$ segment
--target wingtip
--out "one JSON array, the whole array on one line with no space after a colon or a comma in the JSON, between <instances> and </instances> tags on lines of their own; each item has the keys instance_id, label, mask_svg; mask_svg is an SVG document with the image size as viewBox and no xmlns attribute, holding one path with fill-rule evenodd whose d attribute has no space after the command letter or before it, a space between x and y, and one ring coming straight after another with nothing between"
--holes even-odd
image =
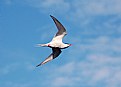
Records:
<instances>
[{"instance_id":1,"label":"wingtip","mask_svg":"<svg viewBox=\"0 0 121 87\"><path fill-rule=\"evenodd\" d=\"M51 14L50 17L53 17Z\"/></svg>"},{"instance_id":2,"label":"wingtip","mask_svg":"<svg viewBox=\"0 0 121 87\"><path fill-rule=\"evenodd\" d=\"M50 16L53 20L55 17L51 15Z\"/></svg>"},{"instance_id":3,"label":"wingtip","mask_svg":"<svg viewBox=\"0 0 121 87\"><path fill-rule=\"evenodd\" d=\"M37 67L41 66L40 65L40 64L36 66Z\"/></svg>"},{"instance_id":4,"label":"wingtip","mask_svg":"<svg viewBox=\"0 0 121 87\"><path fill-rule=\"evenodd\" d=\"M38 67L44 64L42 63L39 64L35 67Z\"/></svg>"}]
</instances>

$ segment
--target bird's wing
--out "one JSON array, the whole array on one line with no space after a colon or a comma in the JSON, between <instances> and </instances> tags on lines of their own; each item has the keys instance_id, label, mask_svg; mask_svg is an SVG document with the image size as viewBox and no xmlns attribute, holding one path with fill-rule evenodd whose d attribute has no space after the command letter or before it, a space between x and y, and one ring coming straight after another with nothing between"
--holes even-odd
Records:
<instances>
[{"instance_id":1,"label":"bird's wing","mask_svg":"<svg viewBox=\"0 0 121 87\"><path fill-rule=\"evenodd\" d=\"M58 39L59 40L60 39L61 41L63 37L67 34L66 30L62 24L54 17L50 15L56 25L56 26L58 30L58 31L53 39Z\"/></svg>"},{"instance_id":2,"label":"bird's wing","mask_svg":"<svg viewBox=\"0 0 121 87\"><path fill-rule=\"evenodd\" d=\"M42 62L38 65L37 66L37 67L46 63L54 59L60 55L61 51L59 48L52 48L53 53L52 53Z\"/></svg>"}]
</instances>

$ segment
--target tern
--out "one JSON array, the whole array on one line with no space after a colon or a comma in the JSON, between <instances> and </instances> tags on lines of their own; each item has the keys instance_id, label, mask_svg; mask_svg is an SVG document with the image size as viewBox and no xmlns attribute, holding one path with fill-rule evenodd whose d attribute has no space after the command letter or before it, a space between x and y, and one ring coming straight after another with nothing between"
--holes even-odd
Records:
<instances>
[{"instance_id":1,"label":"tern","mask_svg":"<svg viewBox=\"0 0 121 87\"><path fill-rule=\"evenodd\" d=\"M62 39L63 39L65 35L67 35L66 29L64 27L54 16L50 15L50 16L53 20L58 30L58 31L50 42L45 44L37 44L37 46L48 47L52 48L52 53L42 62L35 67L37 67L42 65L54 59L59 56L62 51L60 50L63 49L67 48L72 45L68 43L63 43Z\"/></svg>"}]
</instances>

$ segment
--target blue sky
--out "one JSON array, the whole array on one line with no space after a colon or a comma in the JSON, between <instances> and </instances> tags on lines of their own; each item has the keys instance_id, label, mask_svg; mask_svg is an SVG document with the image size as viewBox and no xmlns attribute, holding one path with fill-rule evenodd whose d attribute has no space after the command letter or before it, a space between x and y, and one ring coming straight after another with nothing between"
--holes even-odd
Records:
<instances>
[{"instance_id":1,"label":"blue sky","mask_svg":"<svg viewBox=\"0 0 121 87\"><path fill-rule=\"evenodd\" d=\"M121 87L121 0L0 0L0 85L3 87ZM41 43L45 43L49 42L57 31L53 21L49 15L53 15L64 25L68 32L68 34L63 41L73 44L70 48L64 49L62 53L59 57L52 61L40 67L36 68L35 66L45 59L51 52L51 49L40 47L35 47L36 44Z\"/></svg>"}]
</instances>

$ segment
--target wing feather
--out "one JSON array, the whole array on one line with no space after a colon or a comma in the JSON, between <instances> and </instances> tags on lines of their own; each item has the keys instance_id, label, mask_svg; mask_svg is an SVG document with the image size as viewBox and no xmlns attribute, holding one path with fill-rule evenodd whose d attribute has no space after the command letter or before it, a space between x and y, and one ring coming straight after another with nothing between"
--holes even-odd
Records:
<instances>
[{"instance_id":1,"label":"wing feather","mask_svg":"<svg viewBox=\"0 0 121 87\"><path fill-rule=\"evenodd\" d=\"M58 30L58 33L57 31L56 36L62 35L63 33L64 37L67 33L66 30L62 24L54 17L50 15L56 25L56 26Z\"/></svg>"},{"instance_id":2,"label":"wing feather","mask_svg":"<svg viewBox=\"0 0 121 87\"><path fill-rule=\"evenodd\" d=\"M38 65L35 67L37 67L46 63L54 59L60 55L61 51L59 48L52 48L52 50L53 52L42 62Z\"/></svg>"}]
</instances>

